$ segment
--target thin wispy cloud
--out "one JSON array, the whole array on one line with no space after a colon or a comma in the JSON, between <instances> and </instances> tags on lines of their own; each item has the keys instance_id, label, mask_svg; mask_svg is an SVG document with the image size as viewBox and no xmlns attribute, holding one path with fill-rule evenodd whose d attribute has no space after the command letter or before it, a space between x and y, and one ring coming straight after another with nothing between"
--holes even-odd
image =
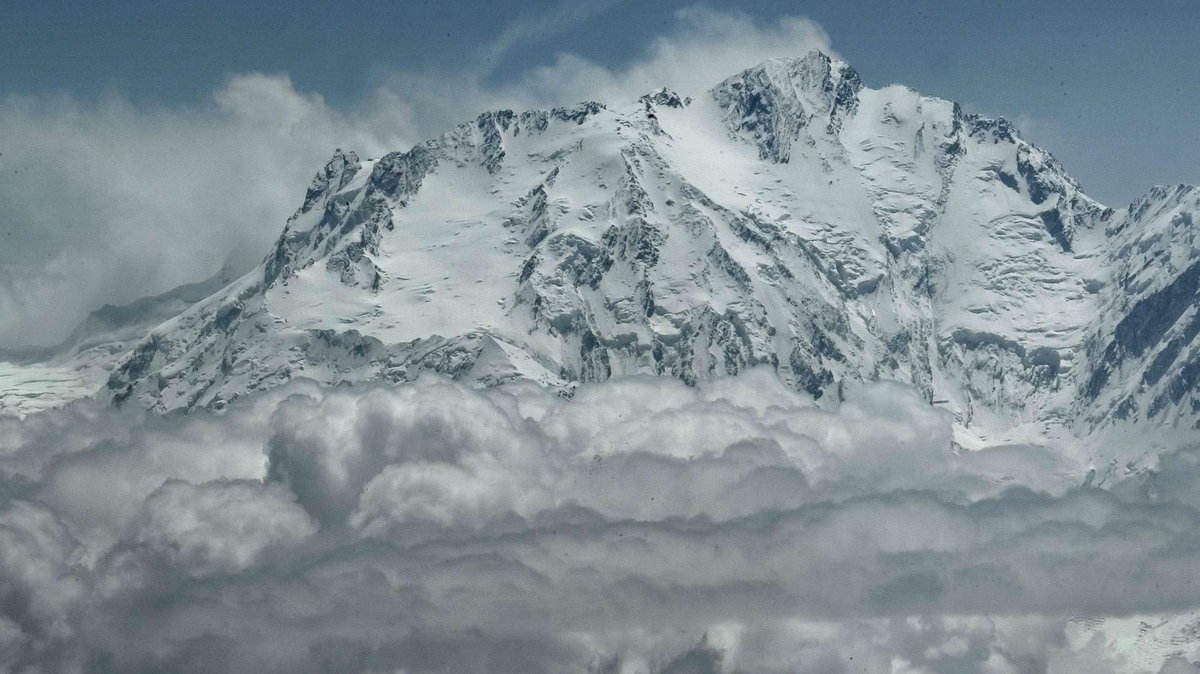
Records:
<instances>
[{"instance_id":1,"label":"thin wispy cloud","mask_svg":"<svg viewBox=\"0 0 1200 674\"><path fill-rule=\"evenodd\" d=\"M536 12L512 21L501 34L482 48L484 70L481 74L485 76L491 73L514 48L544 42L560 36L584 24L593 17L618 7L630 0L597 0L593 2L580 2L576 0L562 0L549 11Z\"/></svg>"}]
</instances>

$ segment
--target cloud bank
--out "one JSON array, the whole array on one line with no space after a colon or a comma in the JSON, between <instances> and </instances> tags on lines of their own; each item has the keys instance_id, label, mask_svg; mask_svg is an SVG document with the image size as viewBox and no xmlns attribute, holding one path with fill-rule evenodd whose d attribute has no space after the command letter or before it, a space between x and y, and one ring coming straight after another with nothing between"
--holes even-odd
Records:
<instances>
[{"instance_id":1,"label":"cloud bank","mask_svg":"<svg viewBox=\"0 0 1200 674\"><path fill-rule=\"evenodd\" d=\"M0 282L0 348L54 343L65 338L87 313L105 303L123 303L209 277L227 262L244 271L265 256L313 176L337 147L352 148L366 156L405 149L487 109L544 107L586 100L621 101L666 85L695 93L764 58L830 47L820 27L802 18L787 18L767 26L739 14L693 9L680 12L672 29L649 45L641 58L615 71L566 52L512 81L492 82L479 72L422 73L393 72L373 95L345 109L333 108L317 93L297 91L285 74L235 73L204 104L176 109L134 105L117 94L93 103L66 97L9 95L0 99ZM557 30L577 19L566 5L535 22L516 22L484 50L499 59L517 42L534 33Z\"/></svg>"},{"instance_id":2,"label":"cloud bank","mask_svg":"<svg viewBox=\"0 0 1200 674\"><path fill-rule=\"evenodd\" d=\"M689 388L673 381L634 377L581 387L572 401L526 384L483 391L432 378L393 388L320 388L302 381L237 403L222 416L162 417L84 403L0 424L0 666L4 671L463 672L1078 672L1194 671L1200 643L1155 637L1185 632L1200 601L1194 570L1200 562L1200 445L1182 446L1103 490L1079 486L1086 466L1049 450L956 452L947 417L900 384L865 384L835 410L820 409L766 371Z\"/></svg>"},{"instance_id":3,"label":"cloud bank","mask_svg":"<svg viewBox=\"0 0 1200 674\"><path fill-rule=\"evenodd\" d=\"M338 145L355 146L369 153L410 143L413 135L406 108L393 94L383 92L352 113L333 110L317 95L297 92L285 75L244 74L232 76L200 109L142 109L118 98L88 104L65 97L29 98L13 95L0 100L0 234L0 315L0 345L52 342L64 338L79 320L100 304L126 302L211 276L227 261L244 270L264 255L316 170Z\"/></svg>"}]
</instances>

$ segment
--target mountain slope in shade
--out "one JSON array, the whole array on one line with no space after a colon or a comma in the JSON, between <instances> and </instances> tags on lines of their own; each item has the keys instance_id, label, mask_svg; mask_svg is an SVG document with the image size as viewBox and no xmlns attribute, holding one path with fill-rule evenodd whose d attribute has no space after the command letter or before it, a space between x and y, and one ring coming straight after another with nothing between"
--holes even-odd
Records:
<instances>
[{"instance_id":1,"label":"mountain slope in shade","mask_svg":"<svg viewBox=\"0 0 1200 674\"><path fill-rule=\"evenodd\" d=\"M257 269L156 328L119 361L102 395L163 410L222 405L240 396L302 376L325 382L412 379L429 370L485 385L523 378L559 388L627 373L647 373L695 381L766 365L797 388L835 402L848 381L887 378L909 382L955 415L964 445L1035 439L1069 428L1081 436L1118 421L1194 426L1200 418L1200 250L1194 221L1200 190L1159 187L1126 209L1112 210L1093 201L1049 154L1023 140L1007 122L964 113L957 105L898 86L868 89L850 66L815 52L802 58L771 60L733 76L692 100L663 89L616 108L592 102L546 111L491 111L424 144L374 160L339 151L316 178L270 254Z\"/></svg>"}]
</instances>

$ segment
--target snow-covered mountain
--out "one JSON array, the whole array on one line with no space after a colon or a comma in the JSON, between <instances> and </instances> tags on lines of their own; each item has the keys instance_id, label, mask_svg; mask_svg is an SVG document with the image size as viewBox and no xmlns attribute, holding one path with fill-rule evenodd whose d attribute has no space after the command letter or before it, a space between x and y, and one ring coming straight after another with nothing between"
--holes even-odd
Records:
<instances>
[{"instance_id":1,"label":"snow-covered mountain","mask_svg":"<svg viewBox=\"0 0 1200 674\"><path fill-rule=\"evenodd\" d=\"M770 60L731 77L692 99L664 89L613 107L593 102L553 110L488 112L424 144L374 160L339 150L319 173L273 249L255 270L155 328L119 361L101 395L162 410L222 405L240 396L302 376L324 381L411 380L427 369L485 385L525 378L559 388L627 373L652 373L692 382L765 364L812 395L837 401L847 381L887 378L910 382L956 417L963 444L1022 440L1068 428L1081 436L1121 420L1193 427L1200 418L1200 190L1188 187L1157 188L1125 209L1110 209L1090 199L1052 156L1024 140L1008 122L965 113L958 105L897 86L868 89L850 66L815 51L802 58Z\"/></svg>"}]
</instances>

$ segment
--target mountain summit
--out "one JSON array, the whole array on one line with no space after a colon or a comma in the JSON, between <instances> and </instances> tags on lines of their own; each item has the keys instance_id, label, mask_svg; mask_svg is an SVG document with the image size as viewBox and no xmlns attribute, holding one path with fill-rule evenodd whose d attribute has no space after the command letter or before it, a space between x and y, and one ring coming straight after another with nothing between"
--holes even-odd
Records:
<instances>
[{"instance_id":1,"label":"mountain summit","mask_svg":"<svg viewBox=\"0 0 1200 674\"><path fill-rule=\"evenodd\" d=\"M274 247L255 270L159 326L122 358L104 388L105 397L162 410L222 406L240 396L303 376L324 382L412 380L427 370L485 385L523 379L559 388L633 372L697 381L764 365L815 397L836 400L846 383L868 379L905 380L955 415L964 444L1007 441L1067 429L1082 436L1120 420L1194 427L1200 417L1200 240L1195 220L1200 191L1190 187L1157 188L1125 209L1106 208L1089 198L1051 155L1022 139L1010 123L966 113L957 105L898 86L868 89L849 65L815 51L801 58L770 60L735 75L692 99L664 89L613 107L594 102L547 110L487 112L426 143L373 160L340 149L317 175Z\"/></svg>"}]
</instances>

